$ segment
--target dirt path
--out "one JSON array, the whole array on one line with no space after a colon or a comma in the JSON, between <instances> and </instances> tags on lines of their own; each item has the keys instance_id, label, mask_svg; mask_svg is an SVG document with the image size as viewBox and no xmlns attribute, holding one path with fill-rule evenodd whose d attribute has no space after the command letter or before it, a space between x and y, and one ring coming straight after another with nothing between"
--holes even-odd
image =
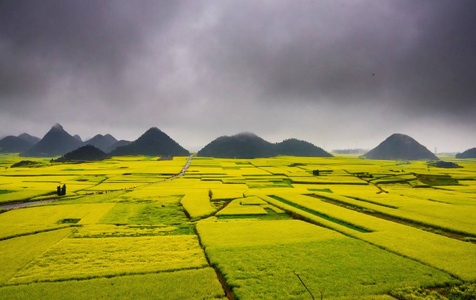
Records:
<instances>
[{"instance_id":1,"label":"dirt path","mask_svg":"<svg viewBox=\"0 0 476 300\"><path fill-rule=\"evenodd\" d=\"M29 206L38 204L42 204L56 201L59 199L50 199L48 200L36 201L17 203L13 203L0 205L0 209L4 210L8 210L26 207Z\"/></svg>"}]
</instances>

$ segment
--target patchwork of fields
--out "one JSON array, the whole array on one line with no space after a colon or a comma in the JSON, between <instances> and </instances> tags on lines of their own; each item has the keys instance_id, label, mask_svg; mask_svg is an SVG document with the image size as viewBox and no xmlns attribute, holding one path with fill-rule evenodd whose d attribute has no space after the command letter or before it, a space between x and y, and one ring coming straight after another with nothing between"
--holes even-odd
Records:
<instances>
[{"instance_id":1,"label":"patchwork of fields","mask_svg":"<svg viewBox=\"0 0 476 300\"><path fill-rule=\"evenodd\" d=\"M50 163L48 159L33 159L40 163L34 167L9 168L12 164L21 160L17 155L0 155L0 203L7 203L53 199L57 201L1 212L0 217L0 299L226 299L320 299L416 299L410 297L453 297L476 296L476 160L445 159L459 163L463 168L449 169L430 167L424 161L372 161L349 157L317 158L282 157L261 159L218 159L194 157L185 175L167 180L181 172L189 157L176 157L172 160L160 160L156 157L117 157L98 163L68 164ZM56 196L56 186L66 184L66 196Z\"/></svg>"}]
</instances>

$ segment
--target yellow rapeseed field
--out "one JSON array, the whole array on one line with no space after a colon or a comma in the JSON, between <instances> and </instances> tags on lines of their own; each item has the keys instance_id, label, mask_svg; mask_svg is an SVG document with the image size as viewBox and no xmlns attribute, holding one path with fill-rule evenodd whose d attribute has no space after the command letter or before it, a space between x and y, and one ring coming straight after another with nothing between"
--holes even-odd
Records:
<instances>
[{"instance_id":1,"label":"yellow rapeseed field","mask_svg":"<svg viewBox=\"0 0 476 300\"><path fill-rule=\"evenodd\" d=\"M468 284L476 280L476 160L457 160L449 156L443 159L459 163L463 168L446 169L429 166L425 161L371 161L349 155L328 158L282 157L255 159L221 159L194 157L184 175L177 178L189 157L174 157L172 161L146 156L114 157L101 162L73 164L52 162L48 159L31 158L38 163L35 167L9 167L24 158L1 154L0 159L0 204L22 201L43 201L29 207L0 212L0 299L83 299L89 290L97 291L97 298L128 299L132 298L155 299L158 293L167 299L219 299L225 297L225 290L237 299L303 299L323 295L324 299L386 299L394 289L451 286L464 282ZM65 184L67 195L57 195L56 187Z\"/></svg>"},{"instance_id":2,"label":"yellow rapeseed field","mask_svg":"<svg viewBox=\"0 0 476 300\"><path fill-rule=\"evenodd\" d=\"M199 245L196 237L183 235L181 236L128 237L94 238L68 238L61 241L36 258L20 271L16 273L14 277L10 279L9 283L21 283L39 281L48 281L72 278L85 278L117 274L131 274L205 267L207 263L202 250Z\"/></svg>"}]
</instances>

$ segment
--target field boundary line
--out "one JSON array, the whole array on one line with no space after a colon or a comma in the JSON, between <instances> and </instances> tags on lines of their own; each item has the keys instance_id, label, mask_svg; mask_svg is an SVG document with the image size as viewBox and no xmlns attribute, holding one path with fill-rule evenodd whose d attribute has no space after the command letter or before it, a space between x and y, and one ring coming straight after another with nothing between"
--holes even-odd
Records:
<instances>
[{"instance_id":1,"label":"field boundary line","mask_svg":"<svg viewBox=\"0 0 476 300\"><path fill-rule=\"evenodd\" d=\"M332 217L325 214L303 206L292 202L281 197L274 195L267 195L270 197L276 200L293 207L321 218L328 221L348 228L362 233L369 233L374 231L345 221L343 220Z\"/></svg>"},{"instance_id":2,"label":"field boundary line","mask_svg":"<svg viewBox=\"0 0 476 300\"><path fill-rule=\"evenodd\" d=\"M32 232L22 233L15 235L3 237L0 237L0 241L8 240L14 238L26 236L33 235L40 233L48 232L68 228L78 227L82 227L82 225L72 224L74 225L66 225L62 227L58 227L45 229L41 230L34 231Z\"/></svg>"},{"instance_id":3,"label":"field boundary line","mask_svg":"<svg viewBox=\"0 0 476 300\"><path fill-rule=\"evenodd\" d=\"M156 271L142 272L120 273L107 275L103 275L84 277L75 277L59 279L47 280L40 280L28 282L12 283L10 284L0 285L0 288L4 287L15 286L29 285L39 283L50 283L72 281L83 281L95 279L120 277L129 276L145 275L150 274L171 273L180 271L197 270L204 269L212 266L206 265L208 266L193 267L177 269L162 270ZM24 269L23 268L17 272L17 273ZM39 255L40 257L44 252ZM27 265L32 262L30 261ZM52 247L56 245L55 243ZM10 280L15 276L14 275Z\"/></svg>"},{"instance_id":4,"label":"field boundary line","mask_svg":"<svg viewBox=\"0 0 476 300\"><path fill-rule=\"evenodd\" d=\"M370 212L366 210L367 208L328 197L323 196L314 194L304 194L306 195L323 201L337 206L382 219L388 221L400 224L422 230L454 239L465 242L476 243L476 241L471 240L467 240L464 238L475 238L476 234L455 230L450 229L436 225L430 224L415 220L393 215L386 213L378 211Z\"/></svg>"},{"instance_id":5,"label":"field boundary line","mask_svg":"<svg viewBox=\"0 0 476 300\"><path fill-rule=\"evenodd\" d=\"M293 218L301 220L311 224L331 230L339 233L350 238L353 238L386 251L394 254L417 262L443 272L460 281L465 282L462 278L446 270L442 269L413 257L400 253L386 247L364 239L355 233L353 235L350 231L341 229L325 224L318 222L320 221L315 220L309 216L305 214L314 215L303 210L299 213L289 209L289 207L294 209L301 210L300 209L293 206L282 203L280 205L276 205L292 216ZM348 229L348 227L335 223L333 224L344 227ZM261 198L266 201L269 202L267 199Z\"/></svg>"},{"instance_id":6,"label":"field boundary line","mask_svg":"<svg viewBox=\"0 0 476 300\"><path fill-rule=\"evenodd\" d=\"M13 276L8 279L7 283L15 277L15 275L22 271L36 259L36 258L41 256L51 249L53 247L72 234L72 232L71 230L68 234L61 238L57 241L51 245L46 249L44 251L37 255L25 264L24 264L22 268L18 269ZM62 229L70 228L72 226L69 226Z\"/></svg>"},{"instance_id":7,"label":"field boundary line","mask_svg":"<svg viewBox=\"0 0 476 300\"><path fill-rule=\"evenodd\" d=\"M215 272L218 280L219 281L226 296L229 300L235 300L235 297L233 291L226 283L226 281L221 271L211 263L206 251L206 248L202 243L201 237L196 229L196 224L194 224L194 231L198 239L199 244L203 251L208 264Z\"/></svg>"}]
</instances>

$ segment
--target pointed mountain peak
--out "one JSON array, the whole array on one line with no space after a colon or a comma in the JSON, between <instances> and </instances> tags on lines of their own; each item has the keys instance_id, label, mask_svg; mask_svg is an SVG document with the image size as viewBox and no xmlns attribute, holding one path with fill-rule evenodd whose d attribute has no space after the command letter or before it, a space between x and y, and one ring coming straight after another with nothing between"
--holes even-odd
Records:
<instances>
[{"instance_id":1,"label":"pointed mountain peak","mask_svg":"<svg viewBox=\"0 0 476 300\"><path fill-rule=\"evenodd\" d=\"M156 127L151 127L136 140L146 140L153 139L170 138L168 135Z\"/></svg>"},{"instance_id":2,"label":"pointed mountain peak","mask_svg":"<svg viewBox=\"0 0 476 300\"><path fill-rule=\"evenodd\" d=\"M20 156L45 157L50 157L62 155L77 148L81 146L82 142L78 140L65 131L60 124L55 124L46 134L42 139L31 148L26 151L21 153Z\"/></svg>"},{"instance_id":3,"label":"pointed mountain peak","mask_svg":"<svg viewBox=\"0 0 476 300\"><path fill-rule=\"evenodd\" d=\"M139 155L162 156L166 155L171 156L182 156L189 155L188 151L182 147L165 133L155 127L149 129L136 140L129 145L116 148L112 153L112 155Z\"/></svg>"},{"instance_id":4,"label":"pointed mountain peak","mask_svg":"<svg viewBox=\"0 0 476 300\"><path fill-rule=\"evenodd\" d=\"M156 127L152 127L148 129L144 134L153 133L162 133L162 131Z\"/></svg>"},{"instance_id":5,"label":"pointed mountain peak","mask_svg":"<svg viewBox=\"0 0 476 300\"><path fill-rule=\"evenodd\" d=\"M425 147L419 143L411 137L405 134L395 133L390 136L381 143L376 147L364 155L367 159L397 160L439 160L436 156Z\"/></svg>"},{"instance_id":6,"label":"pointed mountain peak","mask_svg":"<svg viewBox=\"0 0 476 300\"><path fill-rule=\"evenodd\" d=\"M61 124L57 123L54 125L53 125L51 129L55 129L64 130Z\"/></svg>"}]
</instances>

